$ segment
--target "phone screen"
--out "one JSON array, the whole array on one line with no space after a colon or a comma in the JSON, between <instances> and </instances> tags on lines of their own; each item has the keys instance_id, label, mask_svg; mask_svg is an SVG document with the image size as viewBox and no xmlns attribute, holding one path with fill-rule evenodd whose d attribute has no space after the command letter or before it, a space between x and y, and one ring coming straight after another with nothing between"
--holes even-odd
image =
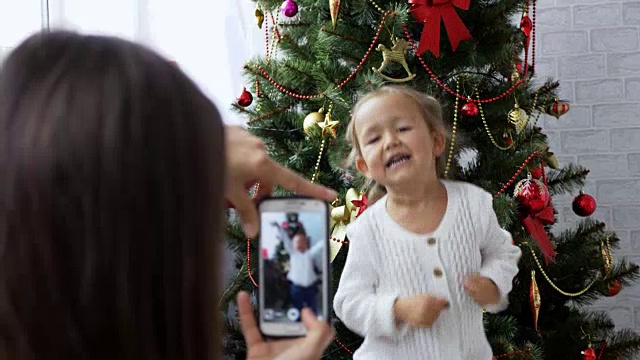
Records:
<instances>
[{"instance_id":1,"label":"phone screen","mask_svg":"<svg viewBox=\"0 0 640 360\"><path fill-rule=\"evenodd\" d=\"M301 322L301 310L306 307L310 308L319 319L325 319L327 315L328 270L327 215L326 207L324 205L315 209L305 209L302 205L298 209L274 210L265 208L261 212L260 258L261 272L260 280L261 294L261 323L273 323L296 324Z\"/></svg>"}]
</instances>

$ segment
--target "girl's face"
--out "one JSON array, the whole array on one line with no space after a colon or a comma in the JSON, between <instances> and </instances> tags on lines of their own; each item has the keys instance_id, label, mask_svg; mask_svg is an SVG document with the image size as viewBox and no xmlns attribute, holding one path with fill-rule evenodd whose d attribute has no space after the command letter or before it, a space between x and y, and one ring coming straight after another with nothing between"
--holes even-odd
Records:
<instances>
[{"instance_id":1,"label":"girl's face","mask_svg":"<svg viewBox=\"0 0 640 360\"><path fill-rule=\"evenodd\" d=\"M306 236L302 234L298 234L294 236L293 241L294 248L299 252L304 253L308 248L308 241Z\"/></svg>"},{"instance_id":2,"label":"girl's face","mask_svg":"<svg viewBox=\"0 0 640 360\"><path fill-rule=\"evenodd\" d=\"M444 150L444 134L430 131L416 102L401 94L386 94L372 99L361 105L354 117L355 125L355 135L360 147L361 153L356 162L356 167L367 177L385 186L388 190L392 191L397 188L415 185L416 181L420 179L427 179L431 176L437 177L435 160Z\"/></svg>"}]
</instances>

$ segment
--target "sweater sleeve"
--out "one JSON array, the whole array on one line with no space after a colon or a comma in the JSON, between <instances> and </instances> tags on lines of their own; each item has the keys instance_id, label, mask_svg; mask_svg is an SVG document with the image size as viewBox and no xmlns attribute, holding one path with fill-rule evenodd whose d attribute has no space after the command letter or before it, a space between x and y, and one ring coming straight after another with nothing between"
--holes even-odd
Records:
<instances>
[{"instance_id":1,"label":"sweater sleeve","mask_svg":"<svg viewBox=\"0 0 640 360\"><path fill-rule=\"evenodd\" d=\"M347 231L349 242L349 250L338 288L334 298L334 310L336 314L348 328L363 337L382 337L403 336L407 330L407 326L403 324L397 324L393 314L393 307L399 293L378 293L376 289L379 279L378 269L374 266L375 246L373 242L374 234L370 226L363 222L364 218L360 218L348 226Z\"/></svg>"},{"instance_id":2,"label":"sweater sleeve","mask_svg":"<svg viewBox=\"0 0 640 360\"><path fill-rule=\"evenodd\" d=\"M497 285L500 295L500 301L496 304L486 306L485 310L491 313L496 313L505 310L508 306L508 296L512 288L514 278L518 272L518 262L521 255L521 249L513 244L512 237L509 232L501 228L494 211L492 198L489 193L484 193L483 196L481 214L486 214L484 217L484 234L481 245L481 249L482 263L480 273L481 275L490 279Z\"/></svg>"},{"instance_id":3,"label":"sweater sleeve","mask_svg":"<svg viewBox=\"0 0 640 360\"><path fill-rule=\"evenodd\" d=\"M291 245L292 240L289 237L285 229L278 225L277 227L278 231L278 238L282 243L284 247L286 252L290 254L293 252L292 243Z\"/></svg>"}]
</instances>

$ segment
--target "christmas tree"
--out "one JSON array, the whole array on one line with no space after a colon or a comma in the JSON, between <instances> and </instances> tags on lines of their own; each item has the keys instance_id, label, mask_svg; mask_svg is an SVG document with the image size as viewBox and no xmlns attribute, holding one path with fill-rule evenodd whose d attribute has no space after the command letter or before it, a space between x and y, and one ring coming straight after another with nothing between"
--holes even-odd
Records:
<instances>
[{"instance_id":1,"label":"christmas tree","mask_svg":"<svg viewBox=\"0 0 640 360\"><path fill-rule=\"evenodd\" d=\"M256 22L265 34L266 56L255 57L244 66L248 86L233 106L247 118L249 130L264 140L272 156L286 166L340 192L340 198L332 204L331 240L333 288L337 288L349 247L343 228L367 207L365 181L355 170L342 167L349 148L344 136L353 103L361 95L387 83L401 83L439 98L452 135L447 147L446 178L474 183L495 195L494 208L502 226L510 232L523 253L507 311L497 314L485 314L485 327L496 359L631 359L640 347L640 336L629 330L616 330L608 314L589 311L588 305L603 296L614 296L638 276L638 266L613 259L612 252L620 239L601 222L590 218L596 207L594 199L581 191L589 170L573 164L559 165L542 129L536 125L542 114L554 115L561 122L570 105L556 97L560 84L553 79L535 79L536 0L498 0L437 2L420 0L258 0L255 9ZM230 216L227 245L237 253L237 274L223 295L220 307L226 316L225 350L228 358L241 359L247 355L233 311L228 311L240 289L256 293L258 250L256 242L245 238L237 221ZM576 228L553 234L552 228L556 218L552 197L563 194L577 195L572 206L577 216L585 217ZM362 340L335 318L336 340L326 352L326 359L350 359ZM278 188L276 195L287 194Z\"/></svg>"}]
</instances>

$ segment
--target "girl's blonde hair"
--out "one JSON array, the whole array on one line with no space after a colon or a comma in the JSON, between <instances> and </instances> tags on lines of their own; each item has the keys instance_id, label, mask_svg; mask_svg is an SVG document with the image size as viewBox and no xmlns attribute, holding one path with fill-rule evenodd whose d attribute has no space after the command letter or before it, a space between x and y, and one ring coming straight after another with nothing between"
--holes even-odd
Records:
<instances>
[{"instance_id":1,"label":"girl's blonde hair","mask_svg":"<svg viewBox=\"0 0 640 360\"><path fill-rule=\"evenodd\" d=\"M423 119L431 132L437 132L442 134L445 139L445 143L448 143L448 132L445 126L442 108L438 100L431 96L408 87L395 85L386 85L378 89L368 93L357 101L352 110L351 118L346 131L346 138L351 146L351 150L346 160L347 167L351 167L355 165L357 158L361 156L361 149L355 131L355 122L358 112L362 105L371 100L379 97L392 94L401 95L413 101L418 105ZM367 186L369 188L368 199L370 203L377 201L386 194L386 188L381 184L377 183L373 180L369 180ZM436 171L439 178L443 178L446 159L445 151L441 155L436 158Z\"/></svg>"}]
</instances>

